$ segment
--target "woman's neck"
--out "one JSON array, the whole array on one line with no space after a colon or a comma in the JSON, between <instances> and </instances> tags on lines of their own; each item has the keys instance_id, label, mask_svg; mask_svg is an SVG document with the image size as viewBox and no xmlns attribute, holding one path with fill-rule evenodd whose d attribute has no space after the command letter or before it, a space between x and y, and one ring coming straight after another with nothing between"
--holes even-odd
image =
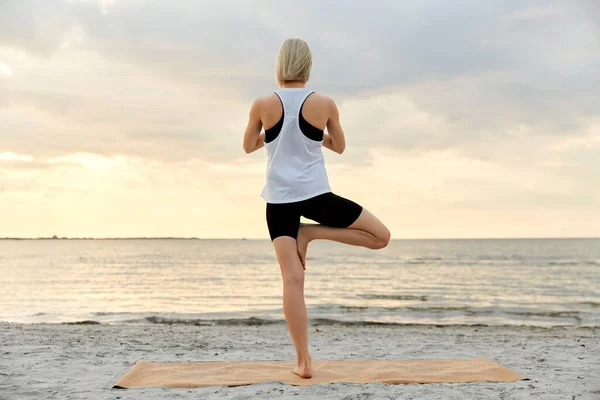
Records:
<instances>
[{"instance_id":1,"label":"woman's neck","mask_svg":"<svg viewBox=\"0 0 600 400\"><path fill-rule=\"evenodd\" d=\"M305 88L306 83L301 81L288 81L283 83L279 86L282 88Z\"/></svg>"}]
</instances>

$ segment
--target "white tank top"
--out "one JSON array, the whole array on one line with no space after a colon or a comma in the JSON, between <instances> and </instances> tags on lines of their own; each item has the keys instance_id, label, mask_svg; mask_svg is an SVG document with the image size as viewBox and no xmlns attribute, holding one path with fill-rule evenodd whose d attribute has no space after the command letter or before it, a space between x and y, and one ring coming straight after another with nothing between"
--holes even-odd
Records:
<instances>
[{"instance_id":1,"label":"white tank top","mask_svg":"<svg viewBox=\"0 0 600 400\"><path fill-rule=\"evenodd\" d=\"M265 143L268 159L266 171L266 183L260 196L269 203L284 203L300 201L331 191L322 153L322 146L323 140L317 141L305 136L300 128L299 115L302 106L307 97L314 92L305 88L282 88L274 92L280 97L283 108L283 121L280 132L275 139Z\"/></svg>"}]
</instances>

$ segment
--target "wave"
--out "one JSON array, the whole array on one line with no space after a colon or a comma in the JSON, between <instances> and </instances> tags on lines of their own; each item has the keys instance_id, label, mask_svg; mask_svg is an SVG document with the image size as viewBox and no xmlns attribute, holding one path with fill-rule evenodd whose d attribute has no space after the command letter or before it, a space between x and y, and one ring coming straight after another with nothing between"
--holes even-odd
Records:
<instances>
[{"instance_id":1,"label":"wave","mask_svg":"<svg viewBox=\"0 0 600 400\"><path fill-rule=\"evenodd\" d=\"M435 306L431 307L404 307L413 311L434 312L455 311L461 311L468 310L471 308L468 306L446 306L448 307L440 306Z\"/></svg>"},{"instance_id":2,"label":"wave","mask_svg":"<svg viewBox=\"0 0 600 400\"><path fill-rule=\"evenodd\" d=\"M337 309L349 312L355 311L359 312L370 311L379 312L402 311L402 310L415 312L430 313L440 313L456 311L461 311L468 315L487 315L496 313L522 316L537 317L568 318L581 319L579 315L580 311L570 311L566 310L560 311L512 311L499 308L494 309L487 307L457 306L399 306L395 307L361 306L331 305L318 305L313 308L327 310ZM595 308L600 307L600 303L592 302L581 302L580 304L586 304Z\"/></svg>"},{"instance_id":3,"label":"wave","mask_svg":"<svg viewBox=\"0 0 600 400\"><path fill-rule=\"evenodd\" d=\"M427 296L423 295L424 296L414 295L391 295L369 294L359 294L358 296L362 298L369 299L375 299L398 300L414 300L427 301Z\"/></svg>"},{"instance_id":4,"label":"wave","mask_svg":"<svg viewBox=\"0 0 600 400\"><path fill-rule=\"evenodd\" d=\"M425 312L431 312L460 311L469 311L472 313L477 313L480 311L470 310L470 306L440 306L422 307L414 306L392 307L355 306L337 305L318 305L313 308L326 310L337 309L351 311L355 310L358 311L372 310L379 311L392 311L405 310ZM490 313L490 310L485 310L485 313Z\"/></svg>"},{"instance_id":5,"label":"wave","mask_svg":"<svg viewBox=\"0 0 600 400\"><path fill-rule=\"evenodd\" d=\"M600 265L597 261L587 260L582 260L580 261L558 261L548 262L547 265L565 266L586 265Z\"/></svg>"},{"instance_id":6,"label":"wave","mask_svg":"<svg viewBox=\"0 0 600 400\"><path fill-rule=\"evenodd\" d=\"M249 326L267 325L285 323L285 320L268 320L255 317L243 318L217 319L191 319L169 318L154 316L142 318L141 320L155 324L174 324L197 325L213 325L236 326L240 325ZM130 320L130 322L136 322L140 320Z\"/></svg>"},{"instance_id":7,"label":"wave","mask_svg":"<svg viewBox=\"0 0 600 400\"><path fill-rule=\"evenodd\" d=\"M545 326L529 324L497 324L475 323L470 324L452 323L415 323L365 321L356 321L340 320L328 318L309 318L308 322L310 326L314 327L319 326L340 326L355 327L366 326L409 327L432 327L449 328L454 327L458 328L463 327L502 327L516 329L551 329L556 328L569 329L574 328L580 330L595 330L600 328L598 325L590 326L563 325ZM64 322L58 323L64 325L104 325L145 324L184 325L207 326L250 326L273 325L286 325L286 319L268 320L254 317L235 319L215 319L211 320L193 319L162 318L158 317L143 318L107 324L92 320L88 320L69 322Z\"/></svg>"},{"instance_id":8,"label":"wave","mask_svg":"<svg viewBox=\"0 0 600 400\"><path fill-rule=\"evenodd\" d=\"M577 304L588 305L592 307L592 308L596 308L600 307L600 302L589 301L585 301L583 302L579 302L575 304Z\"/></svg>"},{"instance_id":9,"label":"wave","mask_svg":"<svg viewBox=\"0 0 600 400\"><path fill-rule=\"evenodd\" d=\"M84 320L82 321L67 322L63 322L60 324L71 325L101 325L101 323L97 321L91 320Z\"/></svg>"},{"instance_id":10,"label":"wave","mask_svg":"<svg viewBox=\"0 0 600 400\"><path fill-rule=\"evenodd\" d=\"M535 312L526 312L508 311L504 311L505 313L514 315L540 317L564 318L573 318L580 321L581 318L578 311L557 311Z\"/></svg>"},{"instance_id":11,"label":"wave","mask_svg":"<svg viewBox=\"0 0 600 400\"><path fill-rule=\"evenodd\" d=\"M286 323L286 320L269 320L253 317L246 318L216 319L197 319L171 318L155 316L149 316L142 318L137 318L119 321L114 324L118 325L123 324L157 324L174 325L172 324L185 325L210 326L214 325L233 326L250 326ZM84 321L62 322L59 324L72 325L87 325L106 324L92 320L82 320ZM108 324L113 324L112 322Z\"/></svg>"}]
</instances>

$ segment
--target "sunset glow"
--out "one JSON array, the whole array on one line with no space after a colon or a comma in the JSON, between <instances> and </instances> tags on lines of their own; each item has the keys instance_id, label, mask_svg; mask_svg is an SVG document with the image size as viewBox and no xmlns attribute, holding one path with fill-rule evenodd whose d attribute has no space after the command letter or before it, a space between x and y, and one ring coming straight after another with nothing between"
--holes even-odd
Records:
<instances>
[{"instance_id":1,"label":"sunset glow","mask_svg":"<svg viewBox=\"0 0 600 400\"><path fill-rule=\"evenodd\" d=\"M600 233L600 88L599 84L600 36L596 6L585 2L540 2L536 7L519 2L487 4L467 9L460 29L446 16L454 12L439 2L421 6L383 2L376 7L365 3L342 9L319 3L238 3L206 1L155 2L95 1L54 2L33 3L2 2L0 9L0 237L134 237L267 238L264 201L259 197L264 181L266 156L262 150L247 156L240 147L251 101L274 90L274 60L278 47L286 37L303 37L312 48L314 61L309 87L336 100L348 143L343 156L324 150L332 189L339 194L354 199L386 222L394 238L562 237L597 237ZM283 17L301 12L302 24ZM408 8L415 20L402 20ZM365 17L375 23L362 27Z\"/></svg>"}]
</instances>

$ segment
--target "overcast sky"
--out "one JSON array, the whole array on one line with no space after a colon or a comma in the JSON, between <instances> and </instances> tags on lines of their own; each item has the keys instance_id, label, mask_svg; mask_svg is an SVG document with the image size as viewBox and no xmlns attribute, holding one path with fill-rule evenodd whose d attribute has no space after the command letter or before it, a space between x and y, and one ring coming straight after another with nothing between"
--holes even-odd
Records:
<instances>
[{"instance_id":1,"label":"overcast sky","mask_svg":"<svg viewBox=\"0 0 600 400\"><path fill-rule=\"evenodd\" d=\"M266 161L264 149L246 156L241 145L251 100L277 89L274 78L274 58L281 43L290 36L307 40L314 56L309 87L336 100L347 139L347 151L340 156L324 149L331 185L335 193L355 200L378 216L390 228L393 238L600 237L600 3L594 0L530 1L283 1L0 0L0 236L38 237L43 236L96 237L167 236L268 238L262 190Z\"/></svg>"}]
</instances>

